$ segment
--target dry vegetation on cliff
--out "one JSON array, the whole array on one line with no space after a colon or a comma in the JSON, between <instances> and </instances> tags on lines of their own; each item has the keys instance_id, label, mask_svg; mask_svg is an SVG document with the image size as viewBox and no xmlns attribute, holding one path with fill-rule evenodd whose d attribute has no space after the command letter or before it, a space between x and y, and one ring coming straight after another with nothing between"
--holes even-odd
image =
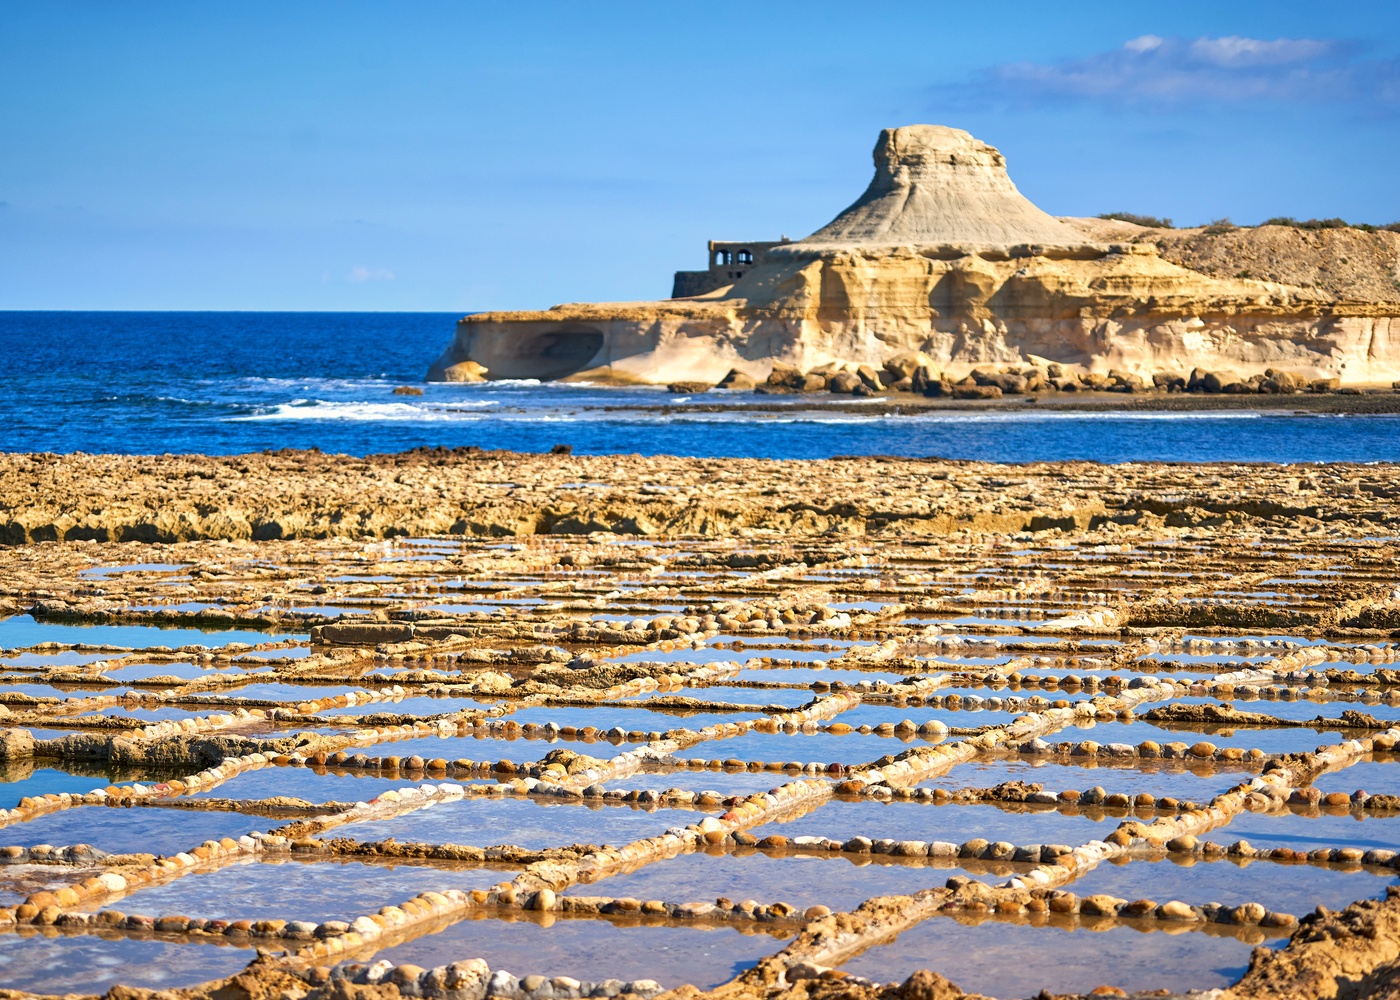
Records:
<instances>
[{"instance_id":1,"label":"dry vegetation on cliff","mask_svg":"<svg viewBox=\"0 0 1400 1000\"><path fill-rule=\"evenodd\" d=\"M1320 291L1338 302L1400 302L1400 233L1381 230L1368 232L1355 228L1306 229L1293 226L1269 225L1254 227L1208 226L1179 229L1149 228L1118 220L1065 218L1090 239L1154 244L1166 260L1216 278L1241 278L1280 283Z\"/></svg>"}]
</instances>

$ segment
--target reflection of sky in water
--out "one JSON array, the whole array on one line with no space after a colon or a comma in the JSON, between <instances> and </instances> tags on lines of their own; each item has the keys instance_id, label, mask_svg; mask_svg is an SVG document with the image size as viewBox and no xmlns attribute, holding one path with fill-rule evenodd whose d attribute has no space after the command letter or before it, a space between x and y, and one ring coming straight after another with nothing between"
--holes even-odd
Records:
<instances>
[{"instance_id":1,"label":"reflection of sky in water","mask_svg":"<svg viewBox=\"0 0 1400 1000\"><path fill-rule=\"evenodd\" d=\"M64 792L84 794L97 789L108 787L112 782L100 775L87 775L70 773L53 766L51 761L49 766L38 768L26 777L14 779L0 778L0 808L12 808L17 805L20 799L29 796ZM0 840L8 841L4 834L0 834ZM130 782L124 781L117 784L125 784Z\"/></svg>"},{"instance_id":2,"label":"reflection of sky in water","mask_svg":"<svg viewBox=\"0 0 1400 1000\"><path fill-rule=\"evenodd\" d=\"M175 720L199 717L214 713L216 709L207 708L189 709L174 707L145 708L141 707L110 706L94 712L71 717L76 722L87 721L98 715L129 720L135 725L144 725L154 721Z\"/></svg>"},{"instance_id":3,"label":"reflection of sky in water","mask_svg":"<svg viewBox=\"0 0 1400 1000\"><path fill-rule=\"evenodd\" d=\"M102 993L114 984L159 989L178 988L238 973L256 956L251 947L129 939L106 940L93 935L65 936L20 935L12 931L0 935L0 979L8 988L43 993Z\"/></svg>"},{"instance_id":4,"label":"reflection of sky in water","mask_svg":"<svg viewBox=\"0 0 1400 1000\"><path fill-rule=\"evenodd\" d=\"M0 838L10 844L31 845L45 843L57 846L85 843L112 853L158 853L167 855L189 850L208 840L241 836L253 830L269 830L285 821L276 819L221 812L190 811L156 807L110 808L99 806L81 806L58 811L27 822L8 825Z\"/></svg>"},{"instance_id":5,"label":"reflection of sky in water","mask_svg":"<svg viewBox=\"0 0 1400 1000\"><path fill-rule=\"evenodd\" d=\"M348 772L338 774L330 771L319 774L309 767L271 766L243 773L213 788L194 793L201 797L241 799L257 799L285 795L317 803L329 801L347 802L366 801L388 790L396 790L424 783L420 775L418 781L404 775L382 776L376 773ZM457 784L495 784L489 779L466 779L454 777L451 781Z\"/></svg>"},{"instance_id":6,"label":"reflection of sky in water","mask_svg":"<svg viewBox=\"0 0 1400 1000\"><path fill-rule=\"evenodd\" d=\"M492 737L453 736L444 738L428 736L378 742L372 745L346 748L345 754L363 753L375 757L399 756L405 758L416 755L425 759L443 758L449 761L462 758L478 761L496 761L504 759L518 762L539 760L551 750L560 747L603 759L614 757L630 744L626 739L616 744L606 740L528 739L522 737L514 740Z\"/></svg>"},{"instance_id":7,"label":"reflection of sky in water","mask_svg":"<svg viewBox=\"0 0 1400 1000\"><path fill-rule=\"evenodd\" d=\"M662 835L667 829L699 822L705 815L721 812L719 806L705 811L660 808L652 811L625 805L567 804L530 799L474 797L440 804L384 820L348 824L337 829L343 835L361 841L375 841L391 837L401 842L452 843L483 847L508 843L533 849L583 843L622 845L638 839Z\"/></svg>"},{"instance_id":8,"label":"reflection of sky in water","mask_svg":"<svg viewBox=\"0 0 1400 1000\"><path fill-rule=\"evenodd\" d=\"M635 730L645 732L684 728L696 730L719 723L759 717L759 712L736 712L726 713L704 712L682 714L676 711L650 711L642 708L565 706L559 707L534 706L511 713L508 718L521 724L532 723L542 724L553 722L562 727L569 726L580 728L591 726L604 730L619 726L625 730Z\"/></svg>"},{"instance_id":9,"label":"reflection of sky in water","mask_svg":"<svg viewBox=\"0 0 1400 1000\"><path fill-rule=\"evenodd\" d=\"M268 650L257 650L239 654L232 658L236 661L283 659L299 659L309 657L312 651L307 645L297 647L283 648Z\"/></svg>"},{"instance_id":10,"label":"reflection of sky in water","mask_svg":"<svg viewBox=\"0 0 1400 1000\"><path fill-rule=\"evenodd\" d=\"M889 704L870 703L859 705L838 714L829 721L843 723L853 726L869 725L874 726L887 722L895 724L908 720L918 725L931 721L941 722L950 727L961 727L972 728L991 725L1001 726L1009 724L1024 713L982 709L957 709L904 706Z\"/></svg>"},{"instance_id":11,"label":"reflection of sky in water","mask_svg":"<svg viewBox=\"0 0 1400 1000\"><path fill-rule=\"evenodd\" d=\"M568 891L574 895L605 895L669 901L711 901L721 896L735 900L753 899L763 904L782 901L801 908L821 904L838 911L848 910L877 895L907 894L942 885L956 871L952 868L872 863L857 856L816 857L799 855L773 858L757 851L743 856L688 854L643 867L632 873L610 876L594 884L582 883Z\"/></svg>"},{"instance_id":12,"label":"reflection of sky in water","mask_svg":"<svg viewBox=\"0 0 1400 1000\"><path fill-rule=\"evenodd\" d=\"M248 861L130 893L123 897L122 909L154 914L194 914L212 919L299 920L318 922L337 919L348 921L386 905L398 904L424 891L487 888L516 874L508 869L446 868L400 863L396 865L321 860L311 863L292 860L280 863Z\"/></svg>"},{"instance_id":13,"label":"reflection of sky in water","mask_svg":"<svg viewBox=\"0 0 1400 1000\"><path fill-rule=\"evenodd\" d=\"M753 688L737 686L713 685L705 687L695 687L671 692L669 694L703 700L737 704L764 705L776 705L792 708L799 707L818 698L828 696L807 689Z\"/></svg>"},{"instance_id":14,"label":"reflection of sky in water","mask_svg":"<svg viewBox=\"0 0 1400 1000\"><path fill-rule=\"evenodd\" d=\"M1136 744L1149 740L1163 744L1171 742L1195 743L1205 741L1221 747L1257 748L1267 753L1310 752L1320 745L1340 743L1344 737L1336 732L1319 732L1305 728L1275 729L1225 726L1192 726L1182 723L1152 723L1139 720L1130 723L1116 722L1099 722L1091 726L1067 727L1056 734L1044 737L1049 742L1092 740L1101 744L1114 743ZM1221 730L1233 730L1232 736Z\"/></svg>"},{"instance_id":15,"label":"reflection of sky in water","mask_svg":"<svg viewBox=\"0 0 1400 1000\"><path fill-rule=\"evenodd\" d=\"M99 567L93 567L79 571L79 576L86 579L101 579L132 572L146 572L166 574L186 568L187 564L159 563L141 563Z\"/></svg>"},{"instance_id":16,"label":"reflection of sky in water","mask_svg":"<svg viewBox=\"0 0 1400 1000\"><path fill-rule=\"evenodd\" d=\"M826 733L804 734L766 733L750 732L744 735L702 743L680 752L678 756L690 758L771 762L828 763L856 764L865 763L885 755L898 754L909 747L897 740L871 735L850 734L834 735Z\"/></svg>"},{"instance_id":17,"label":"reflection of sky in water","mask_svg":"<svg viewBox=\"0 0 1400 1000\"><path fill-rule=\"evenodd\" d=\"M307 640L307 634L270 633L239 629L205 631L193 628L163 628L147 625L81 625L38 622L27 614L0 619L0 648L26 647L45 642L103 645L133 648L157 646L177 647L195 644L214 647L236 642L254 644L292 639Z\"/></svg>"},{"instance_id":18,"label":"reflection of sky in water","mask_svg":"<svg viewBox=\"0 0 1400 1000\"><path fill-rule=\"evenodd\" d=\"M411 696L398 699L384 700L351 706L332 706L321 710L324 715L360 716L386 714L411 714L423 717L456 713L462 710L480 711L489 706L493 701L483 702L472 698L454 697Z\"/></svg>"},{"instance_id":19,"label":"reflection of sky in water","mask_svg":"<svg viewBox=\"0 0 1400 1000\"><path fill-rule=\"evenodd\" d=\"M854 686L862 681L896 683L905 679L910 673L876 670L859 670L836 667L827 668L819 666L801 667L747 666L735 675L737 680L789 683L808 685L814 682L834 683L839 682Z\"/></svg>"},{"instance_id":20,"label":"reflection of sky in water","mask_svg":"<svg viewBox=\"0 0 1400 1000\"><path fill-rule=\"evenodd\" d=\"M1225 860L1183 866L1167 860L1153 862L1140 860L1123 865L1101 864L1074 881L1069 889L1082 897L1100 892L1126 899L1181 900L1198 906L1210 901L1232 906L1255 901L1269 909L1301 916L1322 904L1338 911L1357 899L1383 895L1386 885L1394 883L1394 876L1380 876L1364 871L1344 871L1307 865L1288 866L1285 874L1275 862L1255 862L1244 865Z\"/></svg>"},{"instance_id":21,"label":"reflection of sky in water","mask_svg":"<svg viewBox=\"0 0 1400 1000\"><path fill-rule=\"evenodd\" d=\"M979 837L991 841L1004 840L1014 844L1039 843L1081 844L1111 834L1121 821L1111 818L1098 821L1079 815L1066 816L1051 810L1032 812L1011 812L989 805L933 805L928 803L855 801L830 801L801 817L785 822L769 823L752 831L759 837L777 833L788 837L808 835L824 836L843 841L854 836L961 843Z\"/></svg>"},{"instance_id":22,"label":"reflection of sky in water","mask_svg":"<svg viewBox=\"0 0 1400 1000\"><path fill-rule=\"evenodd\" d=\"M438 933L426 935L379 952L373 958L429 968L461 960L464 955L483 957L493 970L504 969L520 977L532 974L563 975L589 981L653 979L667 988L689 983L706 990L721 985L765 956L781 949L788 938L765 934L765 924L706 927L647 926L619 927L605 920L557 919L547 929L530 920L473 919L469 917ZM608 894L600 884L598 893Z\"/></svg>"},{"instance_id":23,"label":"reflection of sky in water","mask_svg":"<svg viewBox=\"0 0 1400 1000\"><path fill-rule=\"evenodd\" d=\"M1309 816L1290 813L1282 815L1243 814L1230 823L1228 827L1214 833L1211 839L1222 842L1244 839L1256 847L1287 847L1299 850L1310 850L1320 847L1346 847L1395 849L1400 838L1400 817L1361 813Z\"/></svg>"},{"instance_id":24,"label":"reflection of sky in water","mask_svg":"<svg viewBox=\"0 0 1400 1000\"><path fill-rule=\"evenodd\" d=\"M81 665L114 658L110 653L81 653L69 650L55 653L18 653L0 658L0 665L7 666L41 667Z\"/></svg>"},{"instance_id":25,"label":"reflection of sky in water","mask_svg":"<svg viewBox=\"0 0 1400 1000\"><path fill-rule=\"evenodd\" d=\"M271 672L273 668L250 663L237 666L207 667L190 662L133 664L104 672L104 676L110 679L131 682L150 678L171 676L186 680L218 675L230 676L235 675L244 676L259 672ZM234 694L239 689L233 689Z\"/></svg>"},{"instance_id":26,"label":"reflection of sky in water","mask_svg":"<svg viewBox=\"0 0 1400 1000\"><path fill-rule=\"evenodd\" d=\"M807 778L812 776L765 771L759 772L713 770L680 770L665 772L634 772L609 782L607 788L622 790L654 790L661 791L674 788L697 792L714 791L722 796L743 795L767 791L800 778Z\"/></svg>"},{"instance_id":27,"label":"reflection of sky in water","mask_svg":"<svg viewBox=\"0 0 1400 1000\"><path fill-rule=\"evenodd\" d=\"M1354 701L1329 701L1321 702L1309 700L1286 701L1258 699L1224 702L1239 711L1262 714L1289 720L1310 721L1320 717L1338 720L1346 710L1370 715L1382 721L1400 720L1400 704L1370 704ZM1198 701L1202 703L1221 704L1219 700L1203 698L1199 699L1178 699L1182 701Z\"/></svg>"},{"instance_id":28,"label":"reflection of sky in water","mask_svg":"<svg viewBox=\"0 0 1400 1000\"><path fill-rule=\"evenodd\" d=\"M292 702L299 702L333 697L364 689L352 680L336 684L302 685L280 682L259 682L240 687L224 689L210 693L210 697L259 699Z\"/></svg>"},{"instance_id":29,"label":"reflection of sky in water","mask_svg":"<svg viewBox=\"0 0 1400 1000\"><path fill-rule=\"evenodd\" d=\"M1350 794L1360 789L1370 794L1400 795L1400 760L1388 755L1385 759L1376 761L1362 760L1338 771L1325 773L1314 780L1311 784L1324 793L1339 791Z\"/></svg>"},{"instance_id":30,"label":"reflection of sky in water","mask_svg":"<svg viewBox=\"0 0 1400 1000\"><path fill-rule=\"evenodd\" d=\"M100 694L119 693L123 688L114 688L99 684L90 687L76 688L61 688L46 684L19 682L21 683L0 683L0 692L23 694L43 698L57 698L61 700L69 698L85 698ZM26 711L29 707L22 703L10 703L10 711Z\"/></svg>"},{"instance_id":31,"label":"reflection of sky in water","mask_svg":"<svg viewBox=\"0 0 1400 1000\"><path fill-rule=\"evenodd\" d=\"M1253 946L1234 938L1195 932L1172 934L1161 932L1146 933L1122 925L1106 931L1064 930L1056 926L1032 927L991 920L972 927L948 918L932 918L904 931L892 942L872 947L842 965L844 971L883 982L901 981L918 969L933 968L965 990L1001 997L1028 997L1047 987L1056 992L1086 993L1105 983L1132 991L1164 988L1174 990L1220 988L1232 984L1246 968Z\"/></svg>"},{"instance_id":32,"label":"reflection of sky in water","mask_svg":"<svg viewBox=\"0 0 1400 1000\"><path fill-rule=\"evenodd\" d=\"M1044 790L1056 793L1071 789L1081 791L1101 786L1107 793L1121 793L1133 796L1145 792L1157 797L1168 796L1202 802L1253 777L1255 773L1243 770L1203 769L1198 773L1184 768L1111 766L1103 762L1091 767L1048 760L1038 761L1012 758L999 760L974 760L956 765L946 774L921 782L919 787L955 789L970 787L993 787L1005 781L1020 781L1043 784Z\"/></svg>"}]
</instances>

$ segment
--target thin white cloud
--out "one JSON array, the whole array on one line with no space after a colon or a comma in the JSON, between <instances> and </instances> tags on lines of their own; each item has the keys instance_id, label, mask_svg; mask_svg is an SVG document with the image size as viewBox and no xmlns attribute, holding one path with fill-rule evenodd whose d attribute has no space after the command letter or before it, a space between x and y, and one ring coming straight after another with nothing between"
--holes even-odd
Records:
<instances>
[{"instance_id":1,"label":"thin white cloud","mask_svg":"<svg viewBox=\"0 0 1400 1000\"><path fill-rule=\"evenodd\" d=\"M1164 41L1161 37L1151 34L1147 34L1131 40L1124 44L1124 48L1130 51L1137 52L1148 52L1160 47Z\"/></svg>"},{"instance_id":2,"label":"thin white cloud","mask_svg":"<svg viewBox=\"0 0 1400 1000\"><path fill-rule=\"evenodd\" d=\"M1056 103L1092 103L1117 107L1222 104L1339 104L1364 113L1387 113L1400 110L1400 59L1362 59L1355 43L1323 39L1257 39L1239 36L1184 38L1143 34L1110 51L1052 63L1019 62L990 67L962 83L936 88L940 98L954 104L1039 106Z\"/></svg>"},{"instance_id":3,"label":"thin white cloud","mask_svg":"<svg viewBox=\"0 0 1400 1000\"><path fill-rule=\"evenodd\" d=\"M349 273L349 281L356 283L362 283L374 281L393 281L396 277L395 273L385 268L373 268L362 266L352 267Z\"/></svg>"}]
</instances>

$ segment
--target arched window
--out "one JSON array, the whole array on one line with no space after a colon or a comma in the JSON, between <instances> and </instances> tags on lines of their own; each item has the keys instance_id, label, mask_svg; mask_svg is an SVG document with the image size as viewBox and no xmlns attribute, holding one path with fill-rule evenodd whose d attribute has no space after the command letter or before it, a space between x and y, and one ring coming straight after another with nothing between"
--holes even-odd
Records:
<instances>
[{"instance_id":1,"label":"arched window","mask_svg":"<svg viewBox=\"0 0 1400 1000\"><path fill-rule=\"evenodd\" d=\"M716 250L715 254L714 264L717 266L728 266L731 262L731 255L729 251L725 250Z\"/></svg>"},{"instance_id":2,"label":"arched window","mask_svg":"<svg viewBox=\"0 0 1400 1000\"><path fill-rule=\"evenodd\" d=\"M753 254L751 250L747 249L742 249L737 252L737 263L743 265L751 265L753 262Z\"/></svg>"}]
</instances>

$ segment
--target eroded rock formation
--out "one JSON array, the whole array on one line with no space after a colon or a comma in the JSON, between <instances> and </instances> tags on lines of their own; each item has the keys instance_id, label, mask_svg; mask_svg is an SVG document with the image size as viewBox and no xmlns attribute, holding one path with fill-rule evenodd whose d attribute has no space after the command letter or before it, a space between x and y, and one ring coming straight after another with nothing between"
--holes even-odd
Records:
<instances>
[{"instance_id":1,"label":"eroded rock formation","mask_svg":"<svg viewBox=\"0 0 1400 1000\"><path fill-rule=\"evenodd\" d=\"M1323 240L1241 236L1239 231L1170 233L1096 220L1055 219L1018 193L997 150L956 129L917 125L882 131L875 149L875 176L866 192L829 224L801 241L773 246L734 283L702 296L653 302L560 305L547 310L479 313L460 320L455 340L430 371L430 379L468 381L480 378L587 378L635 382L718 381L732 369L763 380L777 363L803 370L864 363L879 367L894 356L922 350L945 377L962 378L976 366L1057 362L1087 372L1125 371L1144 378L1202 368L1245 378L1273 367L1308 380L1338 378L1347 385L1388 383L1400 377L1400 290L1395 271L1400 235L1353 232Z\"/></svg>"}]
</instances>

